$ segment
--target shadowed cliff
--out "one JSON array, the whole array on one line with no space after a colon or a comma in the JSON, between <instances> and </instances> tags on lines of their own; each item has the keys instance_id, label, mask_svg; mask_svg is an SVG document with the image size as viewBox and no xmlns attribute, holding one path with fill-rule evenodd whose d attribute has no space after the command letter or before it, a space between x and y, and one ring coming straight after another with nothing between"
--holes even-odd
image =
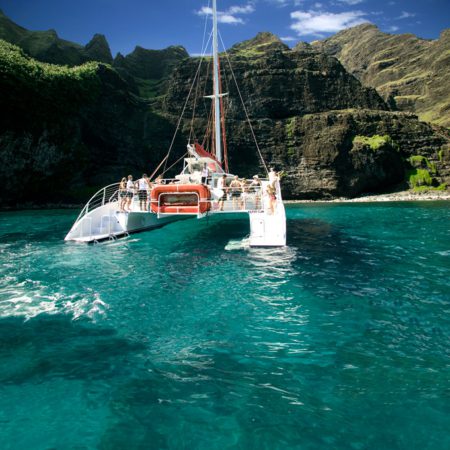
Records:
<instances>
[{"instance_id":1,"label":"shadowed cliff","mask_svg":"<svg viewBox=\"0 0 450 450\"><path fill-rule=\"evenodd\" d=\"M42 32L28 32L0 14L0 34L17 43L21 48L0 40L0 80L1 106L6 119L0 123L0 174L6 181L0 199L2 205L84 202L96 188L116 181L129 173L152 172L169 147L177 121L200 60L188 57L183 47L170 47L164 50L148 50L138 47L128 56L116 56L112 66L103 62L107 57L105 39L98 36L85 47L70 43L64 44L51 32L53 45L41 46ZM222 82L228 95L225 100L230 170L245 176L264 174L239 98L233 77L235 75L266 162L287 173L283 183L284 195L291 198L319 198L341 196L356 196L367 191L381 191L403 185L421 189L442 188L450 181L449 135L446 129L420 122L414 114L389 111L390 107L373 88L365 86L336 59L306 44L291 50L271 33L260 33L255 38L236 45L222 59ZM195 136L202 141L211 102L201 97L211 92L210 63L207 59L202 66L193 129ZM184 153L195 103L190 99L170 161L174 161ZM86 58L86 51L93 60L82 65L73 64L76 58ZM55 53L67 67L39 61L51 61ZM53 48L63 48L64 52L54 53Z\"/></svg>"}]
</instances>

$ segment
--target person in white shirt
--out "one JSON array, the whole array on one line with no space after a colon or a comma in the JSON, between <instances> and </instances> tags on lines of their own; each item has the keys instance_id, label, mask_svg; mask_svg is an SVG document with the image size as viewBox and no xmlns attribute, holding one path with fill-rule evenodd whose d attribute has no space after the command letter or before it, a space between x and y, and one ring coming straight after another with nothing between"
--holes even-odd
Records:
<instances>
[{"instance_id":1,"label":"person in white shirt","mask_svg":"<svg viewBox=\"0 0 450 450\"><path fill-rule=\"evenodd\" d=\"M209 177L209 169L206 162L205 164L204 162L203 168L201 174L201 183L206 185Z\"/></svg>"},{"instance_id":2,"label":"person in white shirt","mask_svg":"<svg viewBox=\"0 0 450 450\"><path fill-rule=\"evenodd\" d=\"M273 168L270 168L269 175L268 173L269 178L269 182L275 189L275 185L279 178L278 174L275 172Z\"/></svg>"},{"instance_id":3,"label":"person in white shirt","mask_svg":"<svg viewBox=\"0 0 450 450\"><path fill-rule=\"evenodd\" d=\"M137 181L138 193L139 198L140 208L141 211L145 211L147 206L147 203L148 193L150 189L150 182L149 182L147 174L144 173L141 178Z\"/></svg>"},{"instance_id":4,"label":"person in white shirt","mask_svg":"<svg viewBox=\"0 0 450 450\"><path fill-rule=\"evenodd\" d=\"M126 185L126 189L127 201L124 207L125 211L126 210L128 206L128 211L131 211L131 204L134 193L134 187L133 176L129 174L128 179Z\"/></svg>"}]
</instances>

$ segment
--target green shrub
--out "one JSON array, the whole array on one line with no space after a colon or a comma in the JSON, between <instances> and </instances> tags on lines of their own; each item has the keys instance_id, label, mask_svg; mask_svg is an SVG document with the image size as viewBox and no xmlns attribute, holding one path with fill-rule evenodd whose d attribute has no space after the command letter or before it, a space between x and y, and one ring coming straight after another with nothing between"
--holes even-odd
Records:
<instances>
[{"instance_id":1,"label":"green shrub","mask_svg":"<svg viewBox=\"0 0 450 450\"><path fill-rule=\"evenodd\" d=\"M354 137L353 142L354 145L368 146L372 151L377 151L382 147L388 145L398 150L398 146L393 141L389 135L384 135L382 136L378 135L374 135L370 137L366 136L358 135Z\"/></svg>"},{"instance_id":2,"label":"green shrub","mask_svg":"<svg viewBox=\"0 0 450 450\"><path fill-rule=\"evenodd\" d=\"M408 172L407 177L409 183L411 187L415 189L421 186L428 186L428 187L432 185L432 178L428 170L424 169L414 168Z\"/></svg>"},{"instance_id":3,"label":"green shrub","mask_svg":"<svg viewBox=\"0 0 450 450\"><path fill-rule=\"evenodd\" d=\"M427 167L432 174L436 174L437 173L437 169L435 163L431 162L425 157L421 155L412 155L408 160L411 165L416 168L423 168Z\"/></svg>"}]
</instances>

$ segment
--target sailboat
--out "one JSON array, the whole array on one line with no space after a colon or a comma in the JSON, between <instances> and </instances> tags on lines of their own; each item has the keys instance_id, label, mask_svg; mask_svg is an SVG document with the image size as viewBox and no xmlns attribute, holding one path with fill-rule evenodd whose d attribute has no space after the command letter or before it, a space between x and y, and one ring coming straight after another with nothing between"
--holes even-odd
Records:
<instances>
[{"instance_id":1,"label":"sailboat","mask_svg":"<svg viewBox=\"0 0 450 450\"><path fill-rule=\"evenodd\" d=\"M120 209L123 192L118 183L106 186L95 194L84 207L64 240L91 243L112 240L140 231L153 229L184 218L195 218L200 220L211 215L249 215L249 246L254 247L280 247L286 245L286 217L281 192L279 178L273 170L269 171L255 140L267 177L261 179L257 175L251 180L241 179L228 171L227 153L223 151L225 140L223 117L223 98L228 94L222 93L220 79L220 62L219 58L217 0L212 1L212 48L213 70L213 93L207 96L212 102L211 151L206 150L198 141L188 142L186 155L181 172L173 178L162 178L165 173L170 150L150 178L144 208L137 192L129 189L126 195L132 196L128 212ZM243 105L250 127L251 123L244 103ZM163 166L162 173L157 173ZM180 125L183 113L178 124Z\"/></svg>"}]
</instances>

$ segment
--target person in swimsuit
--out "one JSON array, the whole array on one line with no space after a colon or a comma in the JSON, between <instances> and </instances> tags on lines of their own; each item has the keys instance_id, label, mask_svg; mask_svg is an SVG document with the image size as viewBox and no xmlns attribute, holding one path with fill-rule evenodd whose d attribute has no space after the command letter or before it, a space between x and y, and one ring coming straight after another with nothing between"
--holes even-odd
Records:
<instances>
[{"instance_id":1,"label":"person in swimsuit","mask_svg":"<svg viewBox=\"0 0 450 450\"><path fill-rule=\"evenodd\" d=\"M276 195L276 191L272 184L268 184L266 190L269 200L269 214L275 214L276 208L276 200L277 202Z\"/></svg>"},{"instance_id":2,"label":"person in swimsuit","mask_svg":"<svg viewBox=\"0 0 450 450\"><path fill-rule=\"evenodd\" d=\"M242 187L241 183L238 178L238 176L234 176L234 179L231 181L230 186L233 208L233 209L237 209L240 204L240 199L242 191Z\"/></svg>"},{"instance_id":3,"label":"person in swimsuit","mask_svg":"<svg viewBox=\"0 0 450 450\"><path fill-rule=\"evenodd\" d=\"M219 199L218 201L219 211L223 211L224 207L224 203L227 197L227 188L228 190L226 183L226 176L225 174L218 180L217 184L217 188L221 190L222 190L223 194L222 195Z\"/></svg>"},{"instance_id":4,"label":"person in swimsuit","mask_svg":"<svg viewBox=\"0 0 450 450\"><path fill-rule=\"evenodd\" d=\"M260 209L261 201L261 182L258 175L253 175L253 180L250 185L250 191L254 194L255 202L255 208L256 210Z\"/></svg>"},{"instance_id":5,"label":"person in swimsuit","mask_svg":"<svg viewBox=\"0 0 450 450\"><path fill-rule=\"evenodd\" d=\"M127 196L126 183L127 181L125 177L123 177L120 182L119 185L119 208L120 212L124 212L124 210L125 204L127 200Z\"/></svg>"}]
</instances>

